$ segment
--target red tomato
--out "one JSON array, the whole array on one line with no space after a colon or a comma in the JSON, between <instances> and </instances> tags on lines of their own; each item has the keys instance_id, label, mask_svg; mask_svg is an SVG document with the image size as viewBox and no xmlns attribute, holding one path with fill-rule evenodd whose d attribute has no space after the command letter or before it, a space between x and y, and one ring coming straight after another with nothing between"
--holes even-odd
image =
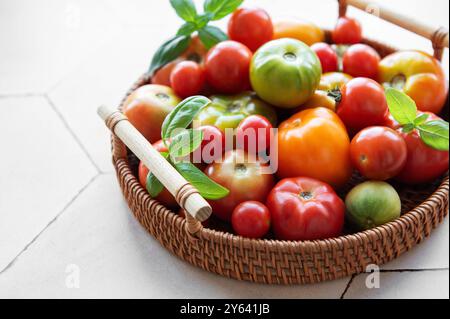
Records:
<instances>
[{"instance_id":1,"label":"red tomato","mask_svg":"<svg viewBox=\"0 0 450 319\"><path fill-rule=\"evenodd\" d=\"M273 137L273 132L271 123L264 117L259 115L251 115L246 118L242 120L237 128L236 133L236 138L237 148L241 148L248 152L252 154L258 154L266 150L270 147L271 137Z\"/></svg>"},{"instance_id":2,"label":"red tomato","mask_svg":"<svg viewBox=\"0 0 450 319\"><path fill-rule=\"evenodd\" d=\"M364 128L371 126L383 125L388 115L388 107L383 87L375 81L367 78L356 78L351 80L341 88L341 99L338 105L337 113L350 132L356 132Z\"/></svg>"},{"instance_id":3,"label":"red tomato","mask_svg":"<svg viewBox=\"0 0 450 319\"><path fill-rule=\"evenodd\" d=\"M353 45L347 49L343 57L343 72L350 75L354 77L363 77L370 78L376 80L378 77L378 70L380 59L379 54L371 47L367 45L363 44L357 44Z\"/></svg>"},{"instance_id":4,"label":"red tomato","mask_svg":"<svg viewBox=\"0 0 450 319\"><path fill-rule=\"evenodd\" d=\"M252 8L239 8L234 12L229 21L228 26L228 34L231 40L237 41L245 45L254 52L261 46L272 39L274 31L272 21L270 17L266 11L262 9Z\"/></svg>"},{"instance_id":5,"label":"red tomato","mask_svg":"<svg viewBox=\"0 0 450 319\"><path fill-rule=\"evenodd\" d=\"M252 56L252 52L244 45L238 42L232 41L223 41L212 48L208 53L205 60L206 74L206 78L208 83L219 92L229 94L238 93L242 91L250 89L249 70L250 63Z\"/></svg>"},{"instance_id":6,"label":"red tomato","mask_svg":"<svg viewBox=\"0 0 450 319\"><path fill-rule=\"evenodd\" d=\"M398 175L405 165L407 157L407 149L406 144L402 137L395 131L387 127L376 126L367 128L359 132L352 140L350 148L352 164L365 177L369 179L380 180L386 180Z\"/></svg>"},{"instance_id":7,"label":"red tomato","mask_svg":"<svg viewBox=\"0 0 450 319\"><path fill-rule=\"evenodd\" d=\"M184 98L198 94L202 89L204 85L205 81L205 76L204 72L203 67L195 62L191 61L184 61L177 64L174 68L171 74L170 78L171 86L177 95Z\"/></svg>"},{"instance_id":8,"label":"red tomato","mask_svg":"<svg viewBox=\"0 0 450 319\"><path fill-rule=\"evenodd\" d=\"M272 216L272 223L273 229L277 238L287 240L311 240L335 237L341 234L344 223L345 206L343 201L337 196L332 187L327 184L311 178L298 177L284 179L279 182L269 194L266 204Z\"/></svg>"},{"instance_id":9,"label":"red tomato","mask_svg":"<svg viewBox=\"0 0 450 319\"><path fill-rule=\"evenodd\" d=\"M265 205L259 202L255 201L247 201L238 205L233 211L231 218L232 227L237 234L244 237L253 238L261 238L266 235L270 228L270 221L271 217L268 209Z\"/></svg>"},{"instance_id":10,"label":"red tomato","mask_svg":"<svg viewBox=\"0 0 450 319\"><path fill-rule=\"evenodd\" d=\"M317 55L318 56L321 63L322 69L322 73L333 72L337 71L338 69L338 57L336 53L331 47L331 46L326 43L320 42L321 43L316 43L311 46L311 48Z\"/></svg>"},{"instance_id":11,"label":"red tomato","mask_svg":"<svg viewBox=\"0 0 450 319\"><path fill-rule=\"evenodd\" d=\"M397 130L402 136L406 142L407 150L407 158L406 165L397 177L398 180L408 184L416 184L430 182L444 174L449 168L449 151L440 151L432 148L423 143L416 129L409 133L403 133L401 127ZM437 120L441 119L432 113L426 112L425 113L430 115L427 121Z\"/></svg>"},{"instance_id":12,"label":"red tomato","mask_svg":"<svg viewBox=\"0 0 450 319\"><path fill-rule=\"evenodd\" d=\"M179 206L173 195L165 188L162 191L155 199L168 208L173 209ZM141 161L138 170L138 175L140 184L146 189L146 185L147 177L149 170ZM164 144L162 140L161 140L153 144L153 146L157 151L162 152L168 152L167 148Z\"/></svg>"},{"instance_id":13,"label":"red tomato","mask_svg":"<svg viewBox=\"0 0 450 319\"><path fill-rule=\"evenodd\" d=\"M337 22L335 28L332 33L332 39L335 44L355 44L361 42L362 38L362 31L360 23L356 20L351 18L345 17L340 17Z\"/></svg>"},{"instance_id":14,"label":"red tomato","mask_svg":"<svg viewBox=\"0 0 450 319\"><path fill-rule=\"evenodd\" d=\"M198 127L203 133L203 139L200 147L196 149L193 153L193 163L202 163L211 164L215 160L221 157L225 148L225 137L221 130L215 126L211 125L207 125Z\"/></svg>"},{"instance_id":15,"label":"red tomato","mask_svg":"<svg viewBox=\"0 0 450 319\"><path fill-rule=\"evenodd\" d=\"M265 200L267 195L273 186L274 182L273 174L263 174L262 169L265 165L256 159L256 157L249 154L242 150L233 150L225 153L223 161L211 164L206 168L205 172L211 179L227 188L231 192L225 197L218 200L210 200L209 202L212 207L214 214L219 218L226 221L230 221L232 212L236 206L245 201L253 200L261 202Z\"/></svg>"}]
</instances>

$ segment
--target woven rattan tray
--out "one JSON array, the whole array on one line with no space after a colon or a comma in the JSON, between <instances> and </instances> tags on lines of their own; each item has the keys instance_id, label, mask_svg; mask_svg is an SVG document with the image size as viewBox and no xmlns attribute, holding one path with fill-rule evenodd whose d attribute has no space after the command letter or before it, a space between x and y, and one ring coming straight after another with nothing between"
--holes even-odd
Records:
<instances>
[{"instance_id":1,"label":"woven rattan tray","mask_svg":"<svg viewBox=\"0 0 450 319\"><path fill-rule=\"evenodd\" d=\"M208 271L232 278L264 283L293 284L313 283L327 280L331 280L363 272L369 264L381 265L397 257L422 241L448 215L448 194L449 186L448 173L440 179L426 186L407 187L399 184L395 186L402 198L402 216L395 221L370 230L326 240L306 241L255 240L243 238L230 233L203 228L201 224L188 214L186 219L167 209L149 196L147 192L140 184L136 176L138 161L117 136L112 135L113 162L123 194L132 212L137 219L162 245L181 258ZM433 39L436 57L441 58L444 38L442 28L429 37ZM382 57L396 50L382 43L365 39L364 42L375 48ZM128 91L127 96L135 89L150 82L145 74ZM344 15L347 3L340 1L340 15ZM355 175L348 187L357 183L360 179ZM350 1L356 6L365 1ZM448 104L443 115L447 120Z\"/></svg>"}]
</instances>

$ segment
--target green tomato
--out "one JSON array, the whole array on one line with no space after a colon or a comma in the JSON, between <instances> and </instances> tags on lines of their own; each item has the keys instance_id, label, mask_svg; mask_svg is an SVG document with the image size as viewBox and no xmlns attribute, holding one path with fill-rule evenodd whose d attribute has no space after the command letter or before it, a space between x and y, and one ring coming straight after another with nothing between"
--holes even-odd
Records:
<instances>
[{"instance_id":1,"label":"green tomato","mask_svg":"<svg viewBox=\"0 0 450 319\"><path fill-rule=\"evenodd\" d=\"M379 181L368 181L354 187L347 195L345 200L347 211L347 217L350 222L360 230L370 229L392 221L400 217L401 211L401 201L399 196L395 189L388 183Z\"/></svg>"},{"instance_id":2,"label":"green tomato","mask_svg":"<svg viewBox=\"0 0 450 319\"><path fill-rule=\"evenodd\" d=\"M250 115L261 115L267 118L272 124L275 127L277 123L277 116L275 111L271 106L257 98L251 91L237 95L230 96L220 95L210 97L211 103L199 112L199 113L194 120L194 126L197 127L207 125L214 125L223 131L227 128L236 128L243 119Z\"/></svg>"},{"instance_id":3,"label":"green tomato","mask_svg":"<svg viewBox=\"0 0 450 319\"><path fill-rule=\"evenodd\" d=\"M305 44L298 40L286 38L271 41L262 46L253 56L250 67L250 79L253 88L260 98L273 105L284 108L292 108L300 106L308 100L314 93L320 82L322 70L320 61L315 53Z\"/></svg>"}]
</instances>

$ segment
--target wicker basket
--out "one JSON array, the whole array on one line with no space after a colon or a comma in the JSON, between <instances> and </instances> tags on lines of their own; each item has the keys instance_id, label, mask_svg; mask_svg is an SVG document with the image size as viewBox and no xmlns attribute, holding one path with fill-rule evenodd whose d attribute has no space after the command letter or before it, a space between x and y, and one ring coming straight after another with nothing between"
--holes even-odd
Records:
<instances>
[{"instance_id":1,"label":"wicker basket","mask_svg":"<svg viewBox=\"0 0 450 319\"><path fill-rule=\"evenodd\" d=\"M381 265L407 251L430 235L431 230L444 220L448 213L448 196L449 184L448 173L439 180L426 186L408 187L395 185L402 199L402 216L395 221L370 230L326 240L306 241L257 240L244 238L228 233L201 227L201 223L188 214L186 219L167 209L151 198L138 181L136 174L138 161L118 137L112 135L113 161L121 188L131 210L140 223L170 251L192 264L214 273L237 279L263 283L290 284L314 283L327 280L331 280L363 272L369 264ZM445 37L443 29L426 34L413 28L415 32L433 39L436 57L441 58ZM366 39L364 42L372 46L383 56L396 50L384 44ZM365 1L349 1L340 1L340 16L344 15L348 4L362 8L366 5ZM383 9L385 19L392 21L411 30L411 27L390 19L390 15L398 19L398 15ZM144 76L136 82L127 95L140 86L149 83L148 78ZM357 183L359 179L356 175L348 187ZM110 128L114 129L114 125L110 122ZM418 27L423 31L424 25Z\"/></svg>"}]
</instances>

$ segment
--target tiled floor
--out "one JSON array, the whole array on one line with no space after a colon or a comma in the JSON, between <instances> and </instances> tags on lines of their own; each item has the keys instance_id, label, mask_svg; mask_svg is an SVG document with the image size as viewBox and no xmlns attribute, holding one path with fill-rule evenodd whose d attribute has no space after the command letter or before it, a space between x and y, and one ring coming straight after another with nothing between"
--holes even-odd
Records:
<instances>
[{"instance_id":1,"label":"tiled floor","mask_svg":"<svg viewBox=\"0 0 450 319\"><path fill-rule=\"evenodd\" d=\"M99 104L117 105L127 88L147 67L152 54L159 44L176 29L177 19L166 0L97 0L52 0L30 1L0 1L0 43L5 44L0 51L0 109L2 121L0 133L3 148L0 165L3 169L0 178L0 298L53 297L197 298L206 297L281 298L449 298L449 220L433 231L431 238L391 263L382 266L379 278L366 274L317 285L285 287L281 286L265 286L231 280L202 271L180 260L161 247L158 242L146 233L130 214L121 194L111 166L107 130L94 112ZM312 1L265 0L247 2L264 7L275 16L296 16L312 20L325 27L333 26L336 15L336 0L326 0L314 5ZM448 2L443 0L432 6L425 6L423 1L380 1L413 16L448 26ZM370 17L364 20L365 29L372 37L384 39L401 47L411 47L429 50L428 42L402 31L387 32L393 28ZM362 19L363 13L351 9L349 13ZM448 52L444 64L448 71ZM379 284L379 288L367 288Z\"/></svg>"}]
</instances>

